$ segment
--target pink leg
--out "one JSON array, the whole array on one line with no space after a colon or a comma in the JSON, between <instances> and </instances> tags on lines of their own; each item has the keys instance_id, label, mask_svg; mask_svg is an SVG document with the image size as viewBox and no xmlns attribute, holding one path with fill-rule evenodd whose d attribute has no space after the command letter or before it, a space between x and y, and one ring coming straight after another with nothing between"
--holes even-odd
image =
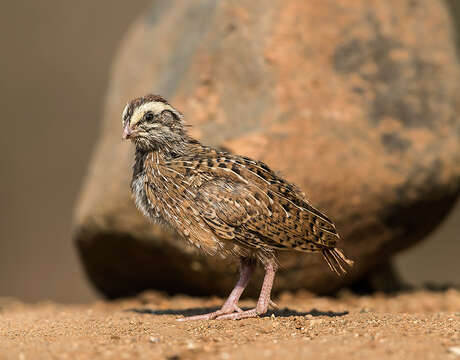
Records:
<instances>
[{"instance_id":1,"label":"pink leg","mask_svg":"<svg viewBox=\"0 0 460 360\"><path fill-rule=\"evenodd\" d=\"M229 314L235 312L243 312L238 306L238 302L250 279L252 275L254 270L254 266L246 263L242 262L240 268L240 277L237 283L229 296L220 310L207 314L200 315L181 318L177 319L179 321L202 320L211 320L216 318L222 315Z\"/></svg>"},{"instance_id":2,"label":"pink leg","mask_svg":"<svg viewBox=\"0 0 460 360\"><path fill-rule=\"evenodd\" d=\"M275 307L277 306L271 301L270 297L273 283L277 267L275 260L271 260L266 264L265 269L265 276L263 282L262 288L260 294L256 307L253 309L236 313L223 314L217 317L217 319L228 319L235 320L259 316L267 312L269 306L271 305Z\"/></svg>"}]
</instances>

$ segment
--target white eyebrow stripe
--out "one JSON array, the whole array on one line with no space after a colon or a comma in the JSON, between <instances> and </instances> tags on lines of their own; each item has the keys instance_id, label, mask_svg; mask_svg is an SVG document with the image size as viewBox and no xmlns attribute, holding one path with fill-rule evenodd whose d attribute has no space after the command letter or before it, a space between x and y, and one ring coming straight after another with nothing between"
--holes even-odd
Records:
<instances>
[{"instance_id":1,"label":"white eyebrow stripe","mask_svg":"<svg viewBox=\"0 0 460 360\"><path fill-rule=\"evenodd\" d=\"M146 112L150 111L157 115L164 111L164 110L168 110L174 113L175 114L179 115L175 109L171 106L168 104L162 102L154 101L153 102L149 102L142 105L135 109L130 122L131 124L135 124L141 120L143 116Z\"/></svg>"},{"instance_id":2,"label":"white eyebrow stripe","mask_svg":"<svg viewBox=\"0 0 460 360\"><path fill-rule=\"evenodd\" d=\"M139 111L143 113L144 113L148 111L152 111L154 114L158 114L165 110L169 110L175 112L177 111L168 104L162 102L156 101L152 102L148 102L140 106L136 109L135 113Z\"/></svg>"}]
</instances>

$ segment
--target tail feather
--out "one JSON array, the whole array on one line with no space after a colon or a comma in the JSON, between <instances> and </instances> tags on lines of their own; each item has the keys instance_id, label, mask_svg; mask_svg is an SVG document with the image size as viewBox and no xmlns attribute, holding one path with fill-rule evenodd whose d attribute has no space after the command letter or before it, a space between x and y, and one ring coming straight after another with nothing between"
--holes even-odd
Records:
<instances>
[{"instance_id":1,"label":"tail feather","mask_svg":"<svg viewBox=\"0 0 460 360\"><path fill-rule=\"evenodd\" d=\"M345 265L349 267L353 266L354 262L346 257L340 249L334 248L330 249L326 248L327 249L320 250L326 262L333 272L340 276L343 274L348 273L344 266Z\"/></svg>"}]
</instances>

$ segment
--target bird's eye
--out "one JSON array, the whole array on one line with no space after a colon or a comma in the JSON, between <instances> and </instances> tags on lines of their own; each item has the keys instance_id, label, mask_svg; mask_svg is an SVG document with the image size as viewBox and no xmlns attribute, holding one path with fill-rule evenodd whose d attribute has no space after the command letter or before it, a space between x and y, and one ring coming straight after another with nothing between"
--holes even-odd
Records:
<instances>
[{"instance_id":1,"label":"bird's eye","mask_svg":"<svg viewBox=\"0 0 460 360\"><path fill-rule=\"evenodd\" d=\"M152 112L148 112L144 115L144 119L147 121L152 121L154 118L154 114Z\"/></svg>"}]
</instances>

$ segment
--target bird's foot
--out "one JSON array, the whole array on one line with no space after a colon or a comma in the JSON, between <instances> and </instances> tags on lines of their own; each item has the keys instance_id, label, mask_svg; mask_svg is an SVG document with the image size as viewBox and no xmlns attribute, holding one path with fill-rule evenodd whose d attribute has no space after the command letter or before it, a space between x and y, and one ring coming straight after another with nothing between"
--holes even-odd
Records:
<instances>
[{"instance_id":1,"label":"bird's foot","mask_svg":"<svg viewBox=\"0 0 460 360\"><path fill-rule=\"evenodd\" d=\"M220 316L231 315L236 312L236 314L241 313L244 311L235 304L231 304L233 305L223 307L219 310L206 314L192 316L179 318L178 317L177 321L185 321L206 320L211 320L219 318Z\"/></svg>"},{"instance_id":2,"label":"bird's foot","mask_svg":"<svg viewBox=\"0 0 460 360\"><path fill-rule=\"evenodd\" d=\"M248 310L244 311L235 304L234 305L226 307L214 312L206 314L187 317L176 319L179 321L209 320L226 320L237 320L241 319L257 317L267 312L266 308L259 309L255 308ZM270 299L269 304L270 308L279 309L278 305L271 300Z\"/></svg>"},{"instance_id":3,"label":"bird's foot","mask_svg":"<svg viewBox=\"0 0 460 360\"><path fill-rule=\"evenodd\" d=\"M235 313L225 314L221 315L216 318L218 320L238 320L242 319L258 317L258 316L264 314L260 312L258 312L257 308L256 308L244 311Z\"/></svg>"},{"instance_id":4,"label":"bird's foot","mask_svg":"<svg viewBox=\"0 0 460 360\"><path fill-rule=\"evenodd\" d=\"M270 298L270 294L276 269L276 264L274 259L265 266L265 275L260 295L258 300L257 305L254 309L243 311L237 305L241 294L248 282L250 273L252 272L252 268L247 268L246 272L242 272L240 279L236 286L223 306L220 310L207 314L181 318L177 319L179 321L206 320L211 320L215 319L222 320L226 319L231 320L236 320L257 317L266 313L269 307L277 309L278 307Z\"/></svg>"},{"instance_id":5,"label":"bird's foot","mask_svg":"<svg viewBox=\"0 0 460 360\"><path fill-rule=\"evenodd\" d=\"M269 306L272 308L277 309L279 308L277 304L272 301L273 300L268 299L268 302L259 302L255 308L248 310L244 311L240 311L232 313L223 314L216 317L217 320L238 320L248 318L252 318L257 317L266 313Z\"/></svg>"}]
</instances>

